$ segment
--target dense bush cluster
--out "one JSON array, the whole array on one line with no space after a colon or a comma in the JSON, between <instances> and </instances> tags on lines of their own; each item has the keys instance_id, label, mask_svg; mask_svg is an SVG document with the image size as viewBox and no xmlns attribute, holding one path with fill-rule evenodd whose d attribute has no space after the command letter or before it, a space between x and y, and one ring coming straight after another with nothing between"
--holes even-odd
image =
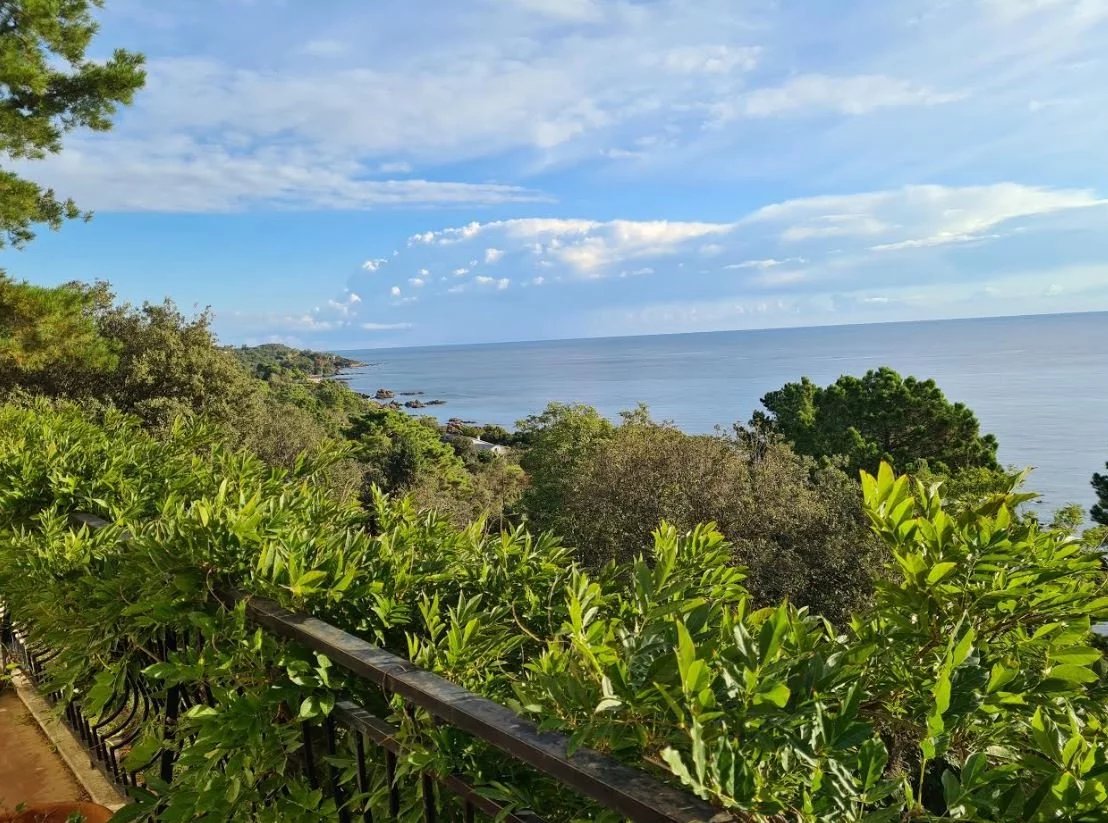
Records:
<instances>
[{"instance_id":1,"label":"dense bush cluster","mask_svg":"<svg viewBox=\"0 0 1108 823\"><path fill-rule=\"evenodd\" d=\"M304 457L291 469L277 469L222 445L202 425L179 425L157 440L118 412L92 423L83 409L38 403L0 410L0 587L15 613L60 653L50 674L64 690L82 694L91 712L110 704L126 670L204 690L214 699L183 720L178 780L164 795L160 819L321 820L336 814L290 767L300 743L295 722L327 713L337 693L359 693L324 662L247 629L240 612L225 610L210 594L222 582L310 611L574 736L577 740L680 783L723 807L798 820L895 820L903 817L988 820L1096 819L1108 791L1108 667L1090 629L1108 616L1108 583L1099 556L1068 535L1011 517L1019 496L999 496L974 509L946 512L938 492L882 469L877 478L864 476L865 516L892 559L872 603L841 628L787 602L759 609L748 593L731 544L711 525L683 531L664 523L640 554L590 574L554 539L517 530L491 536L480 524L464 529L378 494L370 508L338 500L310 479L334 456ZM554 819L604 818L547 785L506 770L502 760L447 728L431 728L397 714L415 749L408 764L457 769ZM211 641L156 665L143 651L165 627L197 627ZM72 531L67 515L78 510L101 514L115 525L96 534ZM161 746L154 726L133 761ZM351 799L382 808L382 774L372 796ZM133 818L153 810L152 799L127 810Z\"/></svg>"},{"instance_id":2,"label":"dense bush cluster","mask_svg":"<svg viewBox=\"0 0 1108 823\"><path fill-rule=\"evenodd\" d=\"M523 425L532 440L521 461L531 480L522 505L536 527L553 530L579 549L579 560L593 569L613 560L626 565L649 543L652 530L664 519L682 532L702 523L714 523L731 544L732 560L747 569L747 584L760 604L775 603L786 597L838 622L869 599L882 550L864 520L856 482L834 467L821 468L776 440L745 436L691 435L650 419L644 408L628 414L616 427L587 407L553 406Z\"/></svg>"}]
</instances>

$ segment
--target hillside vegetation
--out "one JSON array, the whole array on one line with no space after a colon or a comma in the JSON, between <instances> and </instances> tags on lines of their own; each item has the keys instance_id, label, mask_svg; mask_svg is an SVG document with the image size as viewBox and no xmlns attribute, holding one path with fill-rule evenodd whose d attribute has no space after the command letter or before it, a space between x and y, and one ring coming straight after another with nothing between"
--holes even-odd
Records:
<instances>
[{"instance_id":1,"label":"hillside vegetation","mask_svg":"<svg viewBox=\"0 0 1108 823\"><path fill-rule=\"evenodd\" d=\"M1090 626L1108 617L1108 584L1099 555L1067 535L1014 515L1021 496L1003 493L973 507L949 509L938 493L881 467L877 477L862 474L862 513L887 555L871 601L838 627L787 601L759 608L732 546L713 525L681 530L665 522L620 561L592 572L554 537L520 529L490 534L480 523L461 529L398 498L342 503L314 480L337 455L319 454L286 471L222 445L214 429L181 423L156 438L124 414L108 411L95 423L80 406L37 400L0 409L0 589L19 620L59 654L50 675L63 691L81 693L93 719L109 705L128 672L212 695L182 718L178 777L172 788L152 786L120 819L334 820L337 810L286 768L300 747L300 721L320 724L339 694L353 694L402 725L414 764L495 777L499 794L554 820L609 818L526 772L506 771L502 758L448 727L435 728L381 703L380 693L342 681L325 660L267 639L213 599L212 588L230 584L323 617L590 745L678 783L723 807L797 820L1094 820L1108 791L1108 667ZM144 652L163 630L188 626L208 639L155 664ZM71 531L67 516L76 510L100 514L114 525L97 533ZM153 723L129 762L136 764L163 743ZM381 792L354 800L386 815ZM418 815L418 794L406 800Z\"/></svg>"},{"instance_id":2,"label":"hillside vegetation","mask_svg":"<svg viewBox=\"0 0 1108 823\"><path fill-rule=\"evenodd\" d=\"M250 370L215 342L207 315L186 318L169 303L118 306L104 284L43 289L0 279L0 591L18 618L60 654L51 675L96 717L130 672L206 691L215 703L186 717L178 781L127 809L124 819L170 808L178 819L330 820L337 811L284 769L299 745L297 720L319 723L337 696L351 691L386 716L396 709L328 674L326 662L254 635L210 596L212 578L316 614L588 744L689 788L722 807L797 820L894 820L904 816L984 820L1090 819L1106 795L1108 666L1091 626L1108 617L1108 580L1093 538L1074 539L1071 519L1052 529L1022 510L1021 476L1001 471L988 447L972 454L936 428L910 477L898 475L867 446L856 455L794 449L782 404L728 434L688 436L638 408L613 424L588 407L556 405L495 436L513 446L507 459L475 456L435 424L361 398L339 382L309 382L298 369ZM414 745L413 760L476 775L500 773L503 759L453 732L394 716ZM556 821L603 815L522 772L497 790ZM203 625L211 646L156 665L141 652L161 629ZM884 422L891 443L898 424L917 432L948 412L942 395L928 389L920 405ZM854 397L854 415L885 402L893 372L864 377L879 389ZM74 534L66 518L74 511L96 512L114 523L106 532ZM861 455L873 455L875 475L850 473ZM861 435L865 425L839 413L838 424ZM162 745L153 724L139 754ZM825 419L821 442L860 442L832 434ZM206 765L227 757L232 768L213 771ZM264 796L271 810L247 812Z\"/></svg>"},{"instance_id":3,"label":"hillside vegetation","mask_svg":"<svg viewBox=\"0 0 1108 823\"><path fill-rule=\"evenodd\" d=\"M343 370L366 365L359 361L336 354L305 349L296 349L279 343L269 343L256 346L228 347L228 349L243 366L253 375L265 379L280 373L298 373L318 377L326 377L333 376Z\"/></svg>"},{"instance_id":4,"label":"hillside vegetation","mask_svg":"<svg viewBox=\"0 0 1108 823\"><path fill-rule=\"evenodd\" d=\"M803 377L767 394L752 420L711 436L690 436L636 408L611 422L590 407L553 404L508 430L411 417L321 378L357 364L342 357L274 346L229 350L217 344L208 312L186 317L171 301L120 305L106 283L37 287L0 274L0 597L15 624L46 650L45 686L97 724L116 719L130 686L141 681L155 711L130 716L140 727L123 764L143 777L115 821L307 823L345 819L423 820L417 773L462 774L489 797L557 822L618 820L467 736L336 670L330 660L266 634L213 594L231 588L313 614L589 746L747 818L762 821L1102 821L1108 804L1108 660L1094 626L1108 619L1103 529L1080 534L1083 508L1066 508L1048 525L1024 509L1023 476L997 465L997 441L981 431L973 411L947 399L933 381L879 369L820 387ZM37 228L82 215L77 205L21 175L76 127L104 131L145 80L142 56L121 50L88 59L97 0L0 0L0 155L19 161L18 173L0 168L0 246L27 244ZM347 735L324 762L346 789L340 810L301 767L305 735L321 735L338 699L352 698L398 729L401 808L390 809L387 765L373 758L361 792ZM157 714L172 691L189 699L169 738ZM1108 521L1108 479L1097 474L1093 517ZM473 434L511 447L505 458L473 451ZM174 782L162 783L155 764L163 750L175 756ZM96 531L73 527L74 513L99 514L109 525ZM446 807L443 820L464 819L463 809Z\"/></svg>"}]
</instances>

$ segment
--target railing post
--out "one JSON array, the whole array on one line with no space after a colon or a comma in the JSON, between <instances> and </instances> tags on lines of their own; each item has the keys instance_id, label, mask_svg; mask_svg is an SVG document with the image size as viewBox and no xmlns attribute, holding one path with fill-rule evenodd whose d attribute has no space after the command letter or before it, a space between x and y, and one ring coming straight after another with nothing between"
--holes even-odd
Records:
<instances>
[{"instance_id":1,"label":"railing post","mask_svg":"<svg viewBox=\"0 0 1108 823\"><path fill-rule=\"evenodd\" d=\"M181 697L179 683L169 687L167 694L163 732L163 739L168 744L174 740L178 720ZM172 749L167 745L161 753L160 772L160 778L167 784L172 783L175 755ZM175 632L168 630L165 636L165 655L167 659L170 653L177 650L177 640Z\"/></svg>"},{"instance_id":2,"label":"railing post","mask_svg":"<svg viewBox=\"0 0 1108 823\"><path fill-rule=\"evenodd\" d=\"M12 625L10 615L6 606L1 600L0 602L0 670L6 670L7 666L7 654L8 646L11 641L12 633Z\"/></svg>"}]
</instances>

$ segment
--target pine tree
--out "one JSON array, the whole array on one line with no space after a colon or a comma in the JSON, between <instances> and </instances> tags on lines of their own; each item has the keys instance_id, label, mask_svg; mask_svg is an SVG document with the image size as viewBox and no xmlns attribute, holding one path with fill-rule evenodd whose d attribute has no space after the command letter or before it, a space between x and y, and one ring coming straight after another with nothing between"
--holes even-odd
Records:
<instances>
[{"instance_id":1,"label":"pine tree","mask_svg":"<svg viewBox=\"0 0 1108 823\"><path fill-rule=\"evenodd\" d=\"M106 131L119 104L128 104L145 81L142 55L118 49L106 60L87 59L86 52L98 29L92 11L101 5L101 0L0 0L0 162L37 160L61 151L63 134L78 128ZM59 199L53 190L0 167L0 245L22 246L34 237L33 225L42 223L57 229L64 220L83 215L72 199Z\"/></svg>"}]
</instances>

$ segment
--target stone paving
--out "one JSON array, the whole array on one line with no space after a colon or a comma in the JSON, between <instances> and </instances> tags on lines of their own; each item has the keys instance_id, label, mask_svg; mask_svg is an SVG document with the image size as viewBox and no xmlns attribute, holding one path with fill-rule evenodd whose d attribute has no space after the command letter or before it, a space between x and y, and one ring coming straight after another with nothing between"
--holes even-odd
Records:
<instances>
[{"instance_id":1,"label":"stone paving","mask_svg":"<svg viewBox=\"0 0 1108 823\"><path fill-rule=\"evenodd\" d=\"M86 794L13 689L0 689L0 812L13 811L18 804L26 804L86 800Z\"/></svg>"}]
</instances>

